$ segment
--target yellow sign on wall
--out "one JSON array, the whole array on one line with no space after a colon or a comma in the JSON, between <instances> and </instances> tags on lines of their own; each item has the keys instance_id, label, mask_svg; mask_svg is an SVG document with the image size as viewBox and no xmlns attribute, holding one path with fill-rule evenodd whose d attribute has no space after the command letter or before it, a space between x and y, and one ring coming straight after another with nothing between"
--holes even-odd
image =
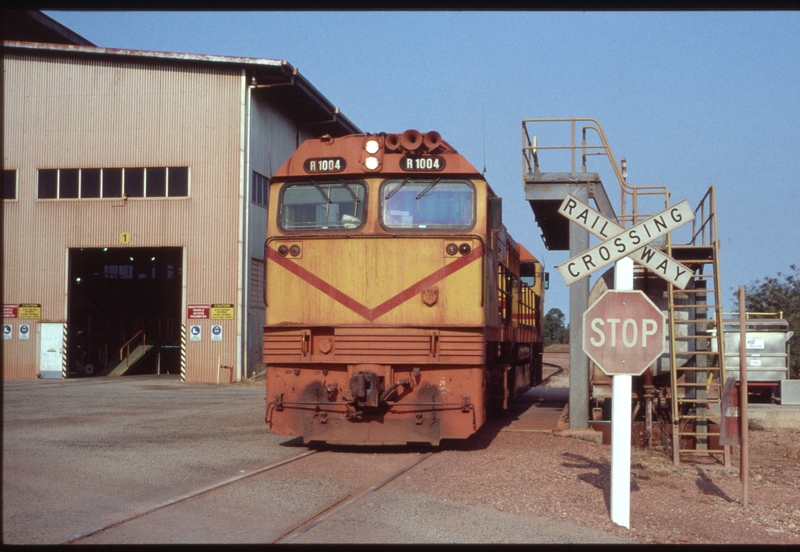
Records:
<instances>
[{"instance_id":1,"label":"yellow sign on wall","mask_svg":"<svg viewBox=\"0 0 800 552\"><path fill-rule=\"evenodd\" d=\"M122 232L119 237L120 243L125 244L129 244L131 241L131 234L128 232Z\"/></svg>"},{"instance_id":2,"label":"yellow sign on wall","mask_svg":"<svg viewBox=\"0 0 800 552\"><path fill-rule=\"evenodd\" d=\"M234 304L211 304L210 313L210 318L216 320L230 320L234 319Z\"/></svg>"},{"instance_id":3,"label":"yellow sign on wall","mask_svg":"<svg viewBox=\"0 0 800 552\"><path fill-rule=\"evenodd\" d=\"M18 311L18 318L23 319L34 319L36 320L41 319L41 304L19 304Z\"/></svg>"}]
</instances>

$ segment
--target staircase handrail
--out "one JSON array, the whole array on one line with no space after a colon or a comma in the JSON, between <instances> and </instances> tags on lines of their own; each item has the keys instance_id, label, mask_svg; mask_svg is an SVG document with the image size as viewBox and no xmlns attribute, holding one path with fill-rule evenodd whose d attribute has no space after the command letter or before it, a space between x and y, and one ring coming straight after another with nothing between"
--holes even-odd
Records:
<instances>
[{"instance_id":1,"label":"staircase handrail","mask_svg":"<svg viewBox=\"0 0 800 552\"><path fill-rule=\"evenodd\" d=\"M713 245L717 238L718 233L717 228L716 209L715 190L715 186L710 186L708 190L694 210L695 218L692 224L692 237L690 243L694 245ZM700 244L697 243L697 237L700 237Z\"/></svg>"},{"instance_id":2,"label":"staircase handrail","mask_svg":"<svg viewBox=\"0 0 800 552\"><path fill-rule=\"evenodd\" d=\"M130 345L141 333L142 337L141 345L146 345L146 335L143 330L140 330L124 344L122 346L120 349L120 361L130 357ZM122 353L125 352L125 355Z\"/></svg>"}]
</instances>

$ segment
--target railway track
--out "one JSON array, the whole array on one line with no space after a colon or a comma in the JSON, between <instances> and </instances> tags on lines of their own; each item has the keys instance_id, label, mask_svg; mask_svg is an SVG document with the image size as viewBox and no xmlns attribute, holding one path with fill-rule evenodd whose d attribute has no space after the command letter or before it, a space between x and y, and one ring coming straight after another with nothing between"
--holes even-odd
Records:
<instances>
[{"instance_id":1,"label":"railway track","mask_svg":"<svg viewBox=\"0 0 800 552\"><path fill-rule=\"evenodd\" d=\"M557 370L550 374L541 381L539 385L542 386L549 382L549 380L558 375L564 372L564 368L556 364L549 363L547 362L543 362L543 367L554 368Z\"/></svg>"},{"instance_id":2,"label":"railway track","mask_svg":"<svg viewBox=\"0 0 800 552\"><path fill-rule=\"evenodd\" d=\"M240 475L223 480L209 486L180 495L137 511L123 518L83 532L54 544L83 544L93 542L93 537L119 528L138 520L146 520L147 516L162 510L180 505L185 508L191 508L190 500L197 499L214 500L213 494L254 477L268 477L269 473L282 467L301 462L313 456L315 462L327 468L338 462L347 462L346 456L326 448L308 451L289 457ZM374 483L361 484L346 495L328 504L312 516L303 518L300 522L295 523L292 529L284 532L278 539L273 540L271 544L282 544L291 542L313 528L319 525L378 490L396 478L410 470L430 457L433 451L422 454L403 452L396 456L414 456L410 460L403 462L400 468L396 467L397 462L389 463L392 467L390 474L382 473L380 478L372 478ZM263 519L257 519L254 523L263 523ZM275 497L265 497L265 500L273 500Z\"/></svg>"},{"instance_id":3,"label":"railway track","mask_svg":"<svg viewBox=\"0 0 800 552\"><path fill-rule=\"evenodd\" d=\"M296 529L285 535L276 541L277 544L287 544L314 527L324 522L346 508L354 504L371 493L376 491L385 485L428 458L434 453L428 452L399 469L394 472L384 479L353 496L331 507L327 511L304 523L299 525Z\"/></svg>"}]
</instances>

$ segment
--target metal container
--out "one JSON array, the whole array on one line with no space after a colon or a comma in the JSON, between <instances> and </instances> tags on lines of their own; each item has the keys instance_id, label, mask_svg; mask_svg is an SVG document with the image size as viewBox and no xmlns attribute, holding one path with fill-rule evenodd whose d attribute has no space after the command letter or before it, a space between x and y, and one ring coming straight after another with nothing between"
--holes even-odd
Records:
<instances>
[{"instance_id":1,"label":"metal container","mask_svg":"<svg viewBox=\"0 0 800 552\"><path fill-rule=\"evenodd\" d=\"M746 355L747 377L748 381L780 381L789 379L789 357L788 342L793 335L786 320L782 318L749 318L746 323ZM740 334L740 325L738 319L724 319L723 326L725 345L725 358L726 374L739 380L740 376L740 358L739 354ZM712 341L712 350L716 351L716 342Z\"/></svg>"}]
</instances>

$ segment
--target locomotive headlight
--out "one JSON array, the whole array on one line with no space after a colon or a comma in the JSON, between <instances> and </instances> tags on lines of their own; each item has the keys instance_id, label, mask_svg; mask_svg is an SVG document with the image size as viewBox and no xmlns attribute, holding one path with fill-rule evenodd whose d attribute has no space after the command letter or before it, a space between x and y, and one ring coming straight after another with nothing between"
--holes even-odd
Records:
<instances>
[{"instance_id":1,"label":"locomotive headlight","mask_svg":"<svg viewBox=\"0 0 800 552\"><path fill-rule=\"evenodd\" d=\"M377 140L370 140L366 142L365 149L368 154L372 155L376 154L379 150L379 144Z\"/></svg>"},{"instance_id":2,"label":"locomotive headlight","mask_svg":"<svg viewBox=\"0 0 800 552\"><path fill-rule=\"evenodd\" d=\"M451 256L453 256L457 254L459 249L457 245L453 243L451 243L446 246L446 253Z\"/></svg>"},{"instance_id":3,"label":"locomotive headlight","mask_svg":"<svg viewBox=\"0 0 800 552\"><path fill-rule=\"evenodd\" d=\"M289 248L289 252L291 256L295 257L299 256L301 251L300 247L296 244L294 244Z\"/></svg>"},{"instance_id":4,"label":"locomotive headlight","mask_svg":"<svg viewBox=\"0 0 800 552\"><path fill-rule=\"evenodd\" d=\"M376 157L370 156L371 157L367 157L365 161L365 165L368 170L373 170L377 169L379 165L379 161Z\"/></svg>"},{"instance_id":5,"label":"locomotive headlight","mask_svg":"<svg viewBox=\"0 0 800 552\"><path fill-rule=\"evenodd\" d=\"M465 243L460 245L459 249L458 249L461 254L465 256L469 254L471 251L471 247L469 244Z\"/></svg>"},{"instance_id":6,"label":"locomotive headlight","mask_svg":"<svg viewBox=\"0 0 800 552\"><path fill-rule=\"evenodd\" d=\"M285 257L289 252L289 248L285 245L280 245L277 250L279 255L283 257Z\"/></svg>"}]
</instances>

